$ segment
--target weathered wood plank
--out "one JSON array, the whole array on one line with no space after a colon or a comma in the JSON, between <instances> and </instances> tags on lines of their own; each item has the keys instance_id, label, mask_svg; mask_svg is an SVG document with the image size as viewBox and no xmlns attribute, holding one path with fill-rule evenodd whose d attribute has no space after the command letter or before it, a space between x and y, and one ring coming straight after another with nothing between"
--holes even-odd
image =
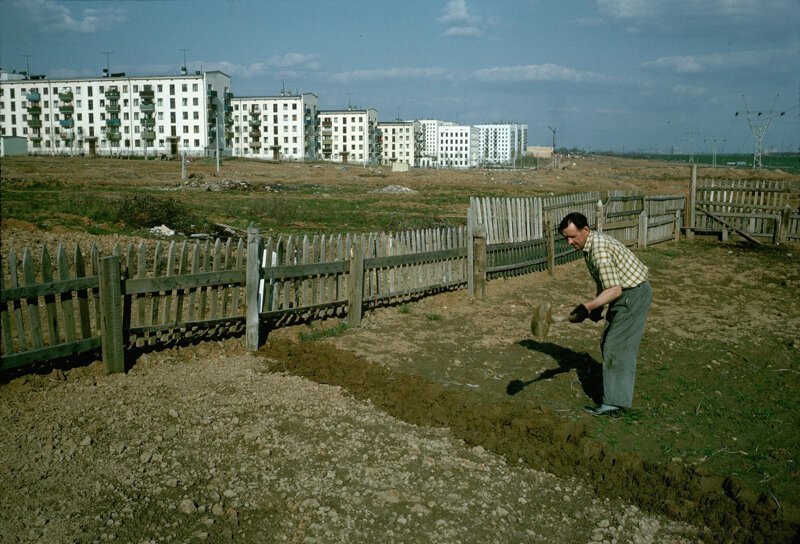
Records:
<instances>
[{"instance_id":1,"label":"weathered wood plank","mask_svg":"<svg viewBox=\"0 0 800 544\"><path fill-rule=\"evenodd\" d=\"M86 339L92 336L92 331L90 315L89 302L88 298L91 291L90 289L78 289L77 292L79 321L81 338ZM75 273L75 279L81 279L86 277L86 269L84 259L79 245L76 244L74 253Z\"/></svg>"},{"instance_id":2,"label":"weathered wood plank","mask_svg":"<svg viewBox=\"0 0 800 544\"><path fill-rule=\"evenodd\" d=\"M75 318L71 291L63 291L59 296L62 310L65 338L67 342L72 342L76 340ZM61 281L70 279L70 272L68 259L63 246L60 242L57 247L56 259L58 276Z\"/></svg>"},{"instance_id":3,"label":"weathered wood plank","mask_svg":"<svg viewBox=\"0 0 800 544\"><path fill-rule=\"evenodd\" d=\"M12 297L11 300L19 343L19 351L25 351L28 346L20 297ZM12 246L9 252L8 264L11 287L15 288L19 287L19 281L17 269L17 262L15 248Z\"/></svg>"},{"instance_id":4,"label":"weathered wood plank","mask_svg":"<svg viewBox=\"0 0 800 544\"><path fill-rule=\"evenodd\" d=\"M49 345L55 345L60 342L60 338L55 294L49 294L44 296L45 304L46 323L48 332ZM42 246L41 253L41 262L40 260L42 283L53 283L53 274L52 263L47 246Z\"/></svg>"},{"instance_id":5,"label":"weathered wood plank","mask_svg":"<svg viewBox=\"0 0 800 544\"><path fill-rule=\"evenodd\" d=\"M41 317L39 309L39 302L38 297L30 297L26 299L31 337L34 349L39 349L44 347L41 324ZM33 267L32 259L30 250L26 246L23 256L22 266L23 268L23 275L26 286L31 286L37 283Z\"/></svg>"}]
</instances>

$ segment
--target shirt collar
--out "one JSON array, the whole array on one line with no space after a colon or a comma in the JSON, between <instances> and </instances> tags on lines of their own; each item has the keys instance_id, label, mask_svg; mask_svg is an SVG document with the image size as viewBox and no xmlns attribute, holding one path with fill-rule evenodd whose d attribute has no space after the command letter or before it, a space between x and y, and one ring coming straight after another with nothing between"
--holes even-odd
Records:
<instances>
[{"instance_id":1,"label":"shirt collar","mask_svg":"<svg viewBox=\"0 0 800 544\"><path fill-rule=\"evenodd\" d=\"M588 235L583 248L582 247L583 254L587 254L591 252L592 246L594 239L594 231L590 230L590 231L589 235Z\"/></svg>"}]
</instances>

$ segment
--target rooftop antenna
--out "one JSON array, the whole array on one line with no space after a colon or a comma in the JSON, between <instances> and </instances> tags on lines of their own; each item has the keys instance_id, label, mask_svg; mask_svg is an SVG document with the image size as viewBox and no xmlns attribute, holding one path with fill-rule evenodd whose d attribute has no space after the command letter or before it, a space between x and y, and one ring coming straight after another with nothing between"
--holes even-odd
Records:
<instances>
[{"instance_id":1,"label":"rooftop antenna","mask_svg":"<svg viewBox=\"0 0 800 544\"><path fill-rule=\"evenodd\" d=\"M352 93L346 93L348 97L348 111L352 109L351 98Z\"/></svg>"},{"instance_id":2,"label":"rooftop antenna","mask_svg":"<svg viewBox=\"0 0 800 544\"><path fill-rule=\"evenodd\" d=\"M33 55L23 54L25 55L21 55L26 58L26 75L29 79L30 75L30 70L29 61L32 56Z\"/></svg>"},{"instance_id":3,"label":"rooftop antenna","mask_svg":"<svg viewBox=\"0 0 800 544\"><path fill-rule=\"evenodd\" d=\"M755 141L755 148L753 160L753 169L762 169L762 149L764 136L773 118L785 116L785 112L775 112L771 110L769 112L753 111L749 110L746 98L743 94L743 99L745 106L745 111L736 111L735 116L742 114L747 116L748 122ZM776 95L773 107L779 96L780 95Z\"/></svg>"},{"instance_id":4,"label":"rooftop antenna","mask_svg":"<svg viewBox=\"0 0 800 544\"><path fill-rule=\"evenodd\" d=\"M285 79L286 75L284 74L278 74L281 79L282 83L281 96L285 96Z\"/></svg>"},{"instance_id":5,"label":"rooftop antenna","mask_svg":"<svg viewBox=\"0 0 800 544\"><path fill-rule=\"evenodd\" d=\"M105 70L105 75L107 78L110 74L110 54L113 52L107 51L100 52L106 55L107 61L107 66Z\"/></svg>"},{"instance_id":6,"label":"rooftop antenna","mask_svg":"<svg viewBox=\"0 0 800 544\"><path fill-rule=\"evenodd\" d=\"M181 73L183 74L181 75L185 75L188 73L187 70L187 51L190 51L190 49L184 48L179 48L179 50L183 52L184 61Z\"/></svg>"}]
</instances>

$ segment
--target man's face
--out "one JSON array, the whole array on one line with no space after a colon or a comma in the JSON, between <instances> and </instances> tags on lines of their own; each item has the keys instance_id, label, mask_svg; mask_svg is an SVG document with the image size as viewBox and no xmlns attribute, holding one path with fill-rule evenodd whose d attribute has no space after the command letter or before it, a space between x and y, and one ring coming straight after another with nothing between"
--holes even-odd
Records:
<instances>
[{"instance_id":1,"label":"man's face","mask_svg":"<svg viewBox=\"0 0 800 544\"><path fill-rule=\"evenodd\" d=\"M582 229L578 229L572 222L562 232L563 237L566 239L570 246L577 250L582 250L585 245L586 240L589 235L590 231L589 227L587 226Z\"/></svg>"}]
</instances>

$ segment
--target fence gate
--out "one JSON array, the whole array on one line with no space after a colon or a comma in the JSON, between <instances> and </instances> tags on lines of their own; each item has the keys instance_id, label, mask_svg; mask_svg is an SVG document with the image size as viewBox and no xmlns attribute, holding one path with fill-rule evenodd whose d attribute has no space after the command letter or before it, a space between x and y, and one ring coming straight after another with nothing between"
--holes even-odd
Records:
<instances>
[{"instance_id":1,"label":"fence gate","mask_svg":"<svg viewBox=\"0 0 800 544\"><path fill-rule=\"evenodd\" d=\"M781 181L760 180L722 181L702 181L696 188L694 230L701 232L719 232L731 228L755 237L773 237L785 205L788 203L790 192Z\"/></svg>"}]
</instances>

